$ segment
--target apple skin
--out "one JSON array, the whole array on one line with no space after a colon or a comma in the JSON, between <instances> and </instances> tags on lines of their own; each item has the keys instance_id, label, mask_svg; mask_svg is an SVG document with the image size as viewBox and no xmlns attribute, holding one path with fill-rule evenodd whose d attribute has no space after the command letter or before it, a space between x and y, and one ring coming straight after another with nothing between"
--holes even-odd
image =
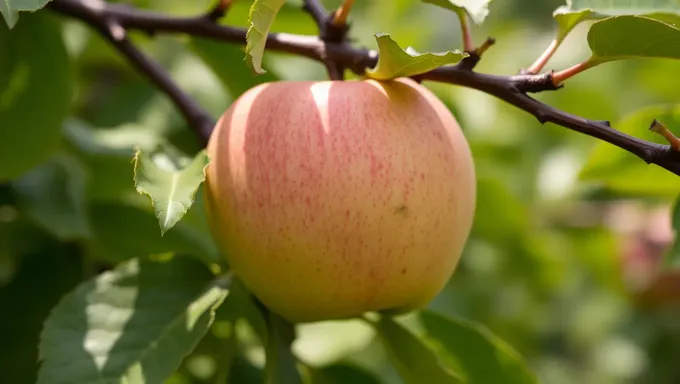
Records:
<instances>
[{"instance_id":1,"label":"apple skin","mask_svg":"<svg viewBox=\"0 0 680 384\"><path fill-rule=\"evenodd\" d=\"M476 200L476 178L470 149L454 116L436 96L415 81L403 78L384 82L369 80L341 81L281 81L258 85L240 96L219 119L207 147L210 163L207 168L205 185L206 207L212 234L236 274L258 299L271 310L290 321L299 323L356 317L370 311L402 313L424 307L441 291L455 270L472 226Z\"/></svg>"}]
</instances>

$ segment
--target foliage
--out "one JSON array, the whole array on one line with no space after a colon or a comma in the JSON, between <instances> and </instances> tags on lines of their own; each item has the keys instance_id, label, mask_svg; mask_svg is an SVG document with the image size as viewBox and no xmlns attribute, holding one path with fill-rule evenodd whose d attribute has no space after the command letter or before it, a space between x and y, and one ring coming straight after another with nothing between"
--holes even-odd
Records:
<instances>
[{"instance_id":1,"label":"foliage","mask_svg":"<svg viewBox=\"0 0 680 384\"><path fill-rule=\"evenodd\" d=\"M648 165L616 146L549 125L544 127L527 114L493 96L448 84L424 83L456 114L472 147L478 178L478 201L474 227L457 272L442 293L425 309L403 316L368 314L363 318L292 325L260 305L229 267L212 240L205 215L201 185L208 160L200 143L166 97L89 25L57 15L45 0L0 0L0 97L0 302L2 326L0 370L10 383L114 382L195 384L212 382L327 383L574 383L678 382L679 378L680 329L676 320L680 301L680 242L674 241L680 227L679 178L663 168ZM475 67L481 72L516 73L542 54L546 41L561 52L552 56L553 69L568 68L584 58L590 69L570 79L564 91L537 94L535 98L582 117L611 120L619 132L664 145L665 140L647 129L655 118L677 133L679 126L676 75L679 41L677 4L670 0L642 2L581 0L547 2L556 9L550 24L541 24L530 0L499 1L383 0L353 5L351 41L378 50L378 60L364 75L380 80L419 75L466 59L451 23L471 18L476 36L493 35L499 41ZM322 64L265 51L269 32L315 34L313 22L299 10L301 1L234 1L221 24L248 27L246 48L196 36L180 39L129 34L128 38L168 69L173 79L216 118L242 93L258 84L277 80L326 78ZM132 0L136 7L177 15L199 14L216 5L208 2Z\"/></svg>"}]
</instances>

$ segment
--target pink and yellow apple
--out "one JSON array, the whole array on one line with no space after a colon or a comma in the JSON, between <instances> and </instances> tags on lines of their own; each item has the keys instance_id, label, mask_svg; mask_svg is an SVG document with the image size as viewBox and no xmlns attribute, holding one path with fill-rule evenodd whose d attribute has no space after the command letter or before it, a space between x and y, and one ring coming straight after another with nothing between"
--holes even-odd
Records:
<instances>
[{"instance_id":1,"label":"pink and yellow apple","mask_svg":"<svg viewBox=\"0 0 680 384\"><path fill-rule=\"evenodd\" d=\"M293 322L308 322L355 317L369 311L405 312L423 307L440 292L455 270L470 232L475 210L476 184L473 162L468 144L455 118L442 102L423 86L408 78L381 82L370 80L310 82L286 81L268 83L252 88L236 100L218 121L208 146L209 163L205 186L208 214L213 235L227 258L234 272L260 301L273 311Z\"/></svg>"}]
</instances>

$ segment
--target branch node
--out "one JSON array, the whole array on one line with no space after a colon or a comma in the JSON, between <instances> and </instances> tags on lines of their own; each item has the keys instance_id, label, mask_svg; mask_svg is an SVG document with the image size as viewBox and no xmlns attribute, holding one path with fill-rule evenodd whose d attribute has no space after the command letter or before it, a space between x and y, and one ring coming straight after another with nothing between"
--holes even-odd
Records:
<instances>
[{"instance_id":1,"label":"branch node","mask_svg":"<svg viewBox=\"0 0 680 384\"><path fill-rule=\"evenodd\" d=\"M516 84L517 91L521 93L536 93L546 91L554 91L563 87L563 85L555 85L552 77L554 73L550 72L539 75L519 75L512 77L513 80Z\"/></svg>"},{"instance_id":2,"label":"branch node","mask_svg":"<svg viewBox=\"0 0 680 384\"><path fill-rule=\"evenodd\" d=\"M345 41L350 28L349 24L345 23L338 25L334 23L335 15L338 12L336 11L331 13L321 25L320 28L320 39L325 42L336 43L341 43Z\"/></svg>"},{"instance_id":3,"label":"branch node","mask_svg":"<svg viewBox=\"0 0 680 384\"><path fill-rule=\"evenodd\" d=\"M654 119L649 129L653 132L658 134L666 139L670 145L672 149L676 152L680 151L680 139L676 136L664 125L658 121L659 120Z\"/></svg>"},{"instance_id":4,"label":"branch node","mask_svg":"<svg viewBox=\"0 0 680 384\"><path fill-rule=\"evenodd\" d=\"M332 19L332 23L337 27L341 27L347 24L347 19L352 7L354 3L354 0L344 0L343 4L334 12Z\"/></svg>"}]
</instances>

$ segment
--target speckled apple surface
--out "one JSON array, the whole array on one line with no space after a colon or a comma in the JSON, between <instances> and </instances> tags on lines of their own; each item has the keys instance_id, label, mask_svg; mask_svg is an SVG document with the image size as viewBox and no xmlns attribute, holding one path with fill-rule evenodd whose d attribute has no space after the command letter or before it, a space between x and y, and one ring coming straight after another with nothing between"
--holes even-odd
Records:
<instances>
[{"instance_id":1,"label":"speckled apple surface","mask_svg":"<svg viewBox=\"0 0 680 384\"><path fill-rule=\"evenodd\" d=\"M233 103L219 120L208 145L209 163L205 187L208 214L214 236L236 274L267 307L294 322L306 322L354 317L368 311L404 312L424 306L439 293L455 270L470 231L475 210L476 192L474 166L469 147L454 116L429 90L408 78L392 81L334 81L316 82L290 81L267 83L249 90Z\"/></svg>"}]
</instances>

